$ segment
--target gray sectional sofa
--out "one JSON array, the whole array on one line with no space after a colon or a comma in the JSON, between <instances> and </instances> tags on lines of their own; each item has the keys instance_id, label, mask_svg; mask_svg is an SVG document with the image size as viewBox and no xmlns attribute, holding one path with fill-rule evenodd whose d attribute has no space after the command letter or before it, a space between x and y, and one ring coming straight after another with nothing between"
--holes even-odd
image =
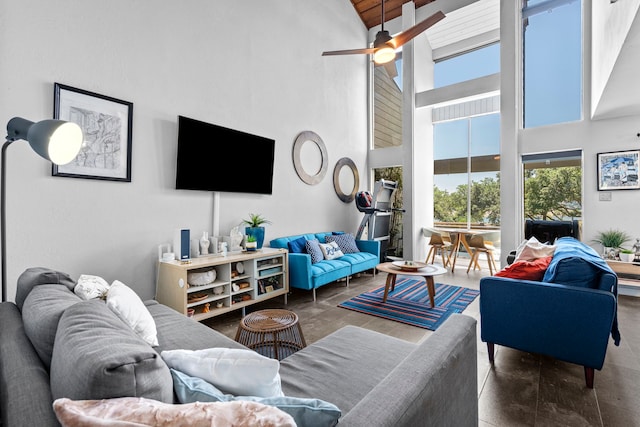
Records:
<instances>
[{"instance_id":1,"label":"gray sectional sofa","mask_svg":"<svg viewBox=\"0 0 640 427\"><path fill-rule=\"evenodd\" d=\"M68 275L43 268L25 270L18 283L16 302L0 303L0 415L3 427L46 426L59 425L52 407L54 398L65 397L77 400L130 396L140 396L175 404L171 375L160 354L163 350L184 349L194 350L213 347L245 348L222 334L154 301L146 301L145 305L155 321L159 346L152 347L136 335L133 330L110 311L102 300L79 300L72 291L75 283ZM422 343L414 344L355 326L346 326L281 361L280 370L283 391L286 396L322 399L338 406L342 414L338 424L346 426L474 426L478 425L476 319L456 313Z\"/></svg>"}]
</instances>

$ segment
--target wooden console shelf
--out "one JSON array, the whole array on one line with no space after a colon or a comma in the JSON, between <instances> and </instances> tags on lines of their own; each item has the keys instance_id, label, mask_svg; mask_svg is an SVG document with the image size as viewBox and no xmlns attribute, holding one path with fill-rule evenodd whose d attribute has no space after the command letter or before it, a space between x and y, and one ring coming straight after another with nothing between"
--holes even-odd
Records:
<instances>
[{"instance_id":1,"label":"wooden console shelf","mask_svg":"<svg viewBox=\"0 0 640 427\"><path fill-rule=\"evenodd\" d=\"M243 252L229 253L225 256L220 255L195 258L188 264L179 261L159 262L156 292L157 301L170 307L187 316L187 309L195 309L194 319L199 321L241 308L272 298L283 295L285 300L289 289L288 282L288 253L285 249L263 248L253 252ZM216 273L216 279L211 283L200 286L193 286L188 283L188 273L193 272L205 272L213 269Z\"/></svg>"},{"instance_id":2,"label":"wooden console shelf","mask_svg":"<svg viewBox=\"0 0 640 427\"><path fill-rule=\"evenodd\" d=\"M633 287L640 289L640 264L635 263L612 260L605 261L618 276L618 284L626 286Z\"/></svg>"}]
</instances>

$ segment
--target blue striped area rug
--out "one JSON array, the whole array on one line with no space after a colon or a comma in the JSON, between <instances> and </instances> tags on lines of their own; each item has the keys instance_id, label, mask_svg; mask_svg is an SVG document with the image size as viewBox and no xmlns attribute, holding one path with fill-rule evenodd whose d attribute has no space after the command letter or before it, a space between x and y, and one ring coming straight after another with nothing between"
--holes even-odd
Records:
<instances>
[{"instance_id":1,"label":"blue striped area rug","mask_svg":"<svg viewBox=\"0 0 640 427\"><path fill-rule=\"evenodd\" d=\"M408 279L398 276L394 292L389 292L386 303L382 302L385 285L359 295L341 303L337 306L344 308L387 319L435 331L452 313L460 313L479 295L479 291L459 286L435 283L435 307L431 308L425 280Z\"/></svg>"}]
</instances>

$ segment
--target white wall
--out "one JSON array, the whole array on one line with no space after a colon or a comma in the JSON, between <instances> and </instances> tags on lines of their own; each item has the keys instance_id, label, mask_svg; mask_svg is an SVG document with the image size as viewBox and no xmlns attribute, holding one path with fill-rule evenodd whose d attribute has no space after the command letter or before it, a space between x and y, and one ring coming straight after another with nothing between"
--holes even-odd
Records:
<instances>
[{"instance_id":1,"label":"white wall","mask_svg":"<svg viewBox=\"0 0 640 427\"><path fill-rule=\"evenodd\" d=\"M640 0L627 0L613 3L609 1L593 1L591 10L592 30L591 44L594 59L591 63L592 73L592 81L591 88L593 95L593 102L591 108L591 115L594 116L599 106L604 91L608 83L621 51L640 6Z\"/></svg>"},{"instance_id":2,"label":"white wall","mask_svg":"<svg viewBox=\"0 0 640 427\"><path fill-rule=\"evenodd\" d=\"M35 121L52 117L54 81L134 103L132 183L51 177L50 164L33 153L26 143L13 143L8 152L7 183L7 247L9 300L14 300L16 279L23 270L34 265L58 269L76 278L81 274L98 274L110 281L118 279L132 286L143 299L154 297L157 244L171 241L175 227L188 227L197 235L212 230L212 193L174 190L177 125L178 114L276 139L273 196L261 196L220 193L220 231L225 234L251 212L260 213L274 223L267 226L267 240L283 235L339 229L355 232L362 216L353 205L340 202L333 189L332 172L338 158L351 157L362 174L366 170L367 126L367 57L363 55L322 57L321 51L366 46L368 34L349 1L300 2L295 0L158 2L150 0L113 0L108 2L16 0L0 4L0 123L17 115ZM327 145L329 170L323 181L314 187L303 183L294 172L291 152L294 139L304 129L318 133ZM237 162L238 175L226 179L242 179L246 153L230 151L217 158L203 159L203 166L215 171L216 163L226 161ZM360 190L366 189L366 182L360 181ZM314 162L312 153L304 162Z\"/></svg>"}]
</instances>

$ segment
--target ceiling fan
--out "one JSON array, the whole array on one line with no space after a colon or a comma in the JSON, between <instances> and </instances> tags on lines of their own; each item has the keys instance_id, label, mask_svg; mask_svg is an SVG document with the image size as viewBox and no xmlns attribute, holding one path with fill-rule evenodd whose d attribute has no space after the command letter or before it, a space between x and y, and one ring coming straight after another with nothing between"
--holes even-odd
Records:
<instances>
[{"instance_id":1,"label":"ceiling fan","mask_svg":"<svg viewBox=\"0 0 640 427\"><path fill-rule=\"evenodd\" d=\"M334 55L363 54L373 54L373 60L376 66L383 65L391 78L395 77L397 73L394 60L396 56L395 50L411 40L421 33L429 28L445 17L444 13L439 11L417 24L393 37L391 37L388 31L384 30L385 17L384 12L384 2L387 0L381 0L382 15L381 20L381 29L376 35L373 47L369 48L341 50L337 51L324 51L321 56Z\"/></svg>"}]
</instances>

